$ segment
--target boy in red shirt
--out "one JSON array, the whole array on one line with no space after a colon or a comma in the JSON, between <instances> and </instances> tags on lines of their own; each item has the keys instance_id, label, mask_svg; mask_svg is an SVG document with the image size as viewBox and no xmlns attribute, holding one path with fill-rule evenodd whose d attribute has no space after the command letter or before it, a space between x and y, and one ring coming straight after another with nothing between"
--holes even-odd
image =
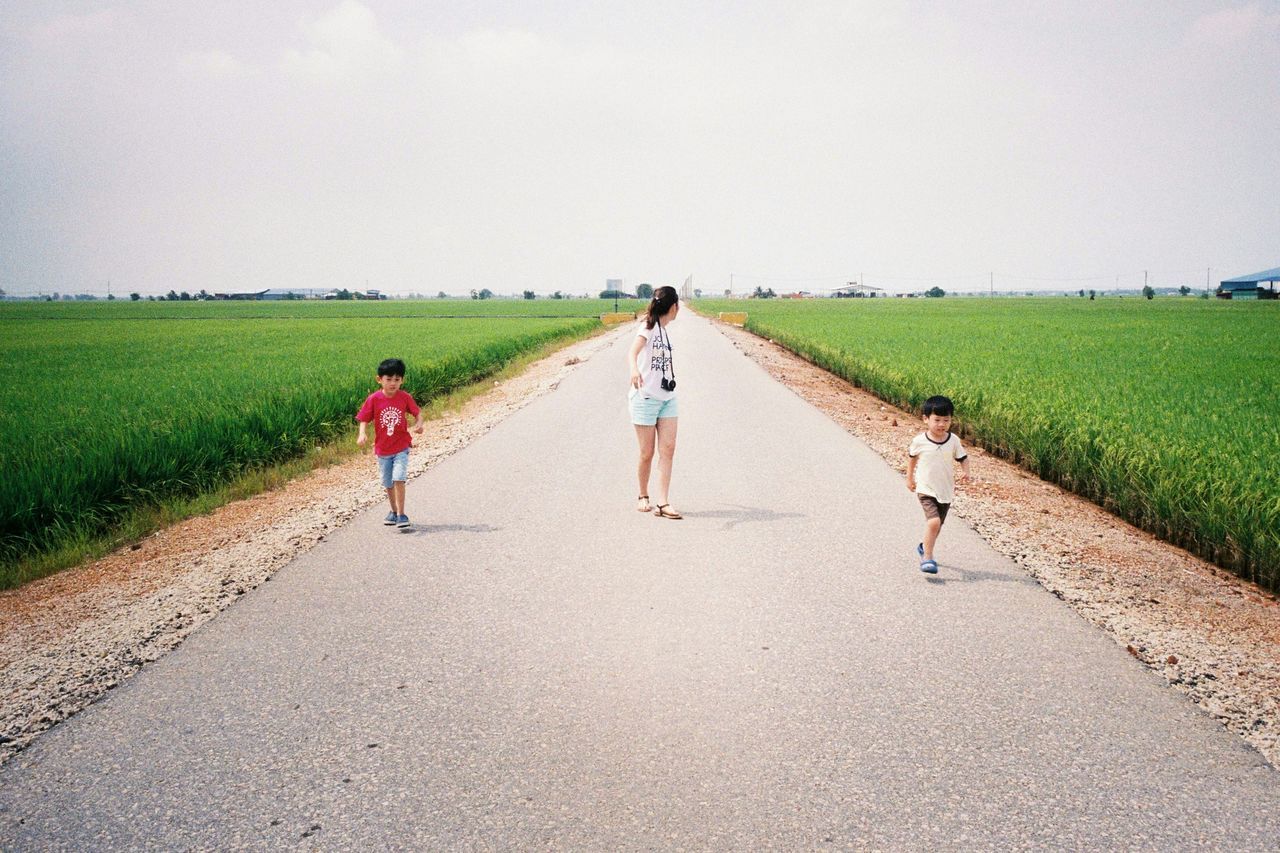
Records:
<instances>
[{"instance_id":1,"label":"boy in red shirt","mask_svg":"<svg viewBox=\"0 0 1280 853\"><path fill-rule=\"evenodd\" d=\"M377 368L377 381L382 389L369 395L356 416L359 426L357 444L363 447L367 444L367 425L375 423L374 450L391 508L384 520L385 525L408 529L410 522L404 511L408 460L412 440L409 434L407 415L414 416L414 433L423 434L424 419L411 395L401 389L406 369L403 360L393 358L382 361Z\"/></svg>"}]
</instances>

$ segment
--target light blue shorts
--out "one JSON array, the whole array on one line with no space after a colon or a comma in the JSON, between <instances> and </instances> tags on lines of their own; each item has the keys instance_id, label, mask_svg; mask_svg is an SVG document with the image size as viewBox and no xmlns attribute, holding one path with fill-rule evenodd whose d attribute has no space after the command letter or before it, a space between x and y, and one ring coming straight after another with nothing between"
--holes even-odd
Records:
<instances>
[{"instance_id":1,"label":"light blue shorts","mask_svg":"<svg viewBox=\"0 0 1280 853\"><path fill-rule=\"evenodd\" d=\"M407 478L407 469L409 457L409 448L390 456L378 456L377 459L383 487L387 489L392 488L394 482L404 482Z\"/></svg>"},{"instance_id":2,"label":"light blue shorts","mask_svg":"<svg viewBox=\"0 0 1280 853\"><path fill-rule=\"evenodd\" d=\"M658 419L678 417L677 397L673 397L668 400L664 400L648 397L638 391L634 391L629 394L629 405L632 423L636 425L654 426Z\"/></svg>"}]
</instances>

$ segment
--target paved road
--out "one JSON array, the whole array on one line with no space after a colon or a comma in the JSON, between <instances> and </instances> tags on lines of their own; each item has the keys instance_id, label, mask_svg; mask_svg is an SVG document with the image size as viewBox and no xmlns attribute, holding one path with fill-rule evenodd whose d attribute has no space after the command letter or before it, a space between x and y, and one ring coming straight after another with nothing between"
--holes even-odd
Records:
<instances>
[{"instance_id":1,"label":"paved road","mask_svg":"<svg viewBox=\"0 0 1280 853\"><path fill-rule=\"evenodd\" d=\"M944 532L938 578L920 575L913 556L921 514L899 477L868 449L761 371L704 322L686 313L673 328L683 398L674 500L688 519L664 522L633 511L633 440L624 407L626 336L533 404L409 485L409 511L421 527L406 535L381 526L382 507L368 511L98 704L51 732L0 772L0 848L104 847L530 848L1078 847L1276 849L1280 835L1280 774L954 520Z\"/></svg>"}]
</instances>

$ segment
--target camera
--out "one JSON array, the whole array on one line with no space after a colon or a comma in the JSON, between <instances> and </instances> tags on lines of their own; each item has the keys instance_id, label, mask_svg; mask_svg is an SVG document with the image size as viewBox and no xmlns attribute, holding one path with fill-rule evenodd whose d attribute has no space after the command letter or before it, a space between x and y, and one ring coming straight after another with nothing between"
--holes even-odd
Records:
<instances>
[{"instance_id":1,"label":"camera","mask_svg":"<svg viewBox=\"0 0 1280 853\"><path fill-rule=\"evenodd\" d=\"M670 392L676 390L676 381L674 378L670 379L662 378L660 383L663 390Z\"/></svg>"}]
</instances>

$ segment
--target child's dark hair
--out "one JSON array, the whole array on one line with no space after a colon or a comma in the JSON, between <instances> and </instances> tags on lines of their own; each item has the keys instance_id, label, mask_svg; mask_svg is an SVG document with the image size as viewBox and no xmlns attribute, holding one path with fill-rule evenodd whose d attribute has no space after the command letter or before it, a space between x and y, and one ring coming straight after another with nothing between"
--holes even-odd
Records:
<instances>
[{"instance_id":1,"label":"child's dark hair","mask_svg":"<svg viewBox=\"0 0 1280 853\"><path fill-rule=\"evenodd\" d=\"M678 295L676 289L670 286L661 286L656 289L647 309L646 329L653 329L660 317L666 314L678 301Z\"/></svg>"},{"instance_id":2,"label":"child's dark hair","mask_svg":"<svg viewBox=\"0 0 1280 853\"><path fill-rule=\"evenodd\" d=\"M405 364L401 359L395 358L384 359L378 366L377 371L377 376L404 377L406 370Z\"/></svg>"},{"instance_id":3,"label":"child's dark hair","mask_svg":"<svg viewBox=\"0 0 1280 853\"><path fill-rule=\"evenodd\" d=\"M949 417L954 415L954 407L952 402L948 397L937 395L939 396L933 396L925 400L922 407L922 413L925 418L931 415L937 415L943 417Z\"/></svg>"}]
</instances>

